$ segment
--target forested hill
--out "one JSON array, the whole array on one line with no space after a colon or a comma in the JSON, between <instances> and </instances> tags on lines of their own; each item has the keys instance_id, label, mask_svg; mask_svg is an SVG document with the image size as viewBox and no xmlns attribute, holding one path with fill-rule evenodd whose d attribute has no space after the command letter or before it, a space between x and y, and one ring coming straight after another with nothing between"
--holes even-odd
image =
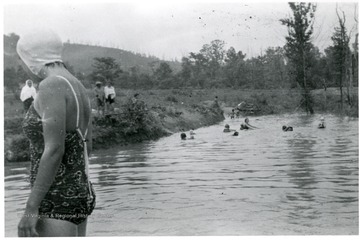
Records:
<instances>
[{"instance_id":1,"label":"forested hill","mask_svg":"<svg viewBox=\"0 0 360 240\"><path fill-rule=\"evenodd\" d=\"M72 66L76 72L82 72L87 75L92 72L92 65L94 62L94 58L106 57L110 57L115 59L117 63L119 63L122 69L128 71L132 67L137 67L140 72L148 74L151 73L151 64L162 60L151 56L150 57L119 49L97 46L69 43L64 43L63 60ZM4 69L12 67L17 68L18 65L16 51L16 44L19 38L15 33L8 36L4 35ZM181 67L180 62L169 61L165 61L175 72L179 71Z\"/></svg>"},{"instance_id":2,"label":"forested hill","mask_svg":"<svg viewBox=\"0 0 360 240\"><path fill-rule=\"evenodd\" d=\"M93 64L95 57L110 57L115 59L117 63L119 63L122 69L128 71L132 67L137 66L140 72L147 73L147 74L151 73L151 69L150 65L154 62L160 61L160 59L153 57L147 57L140 54L136 54L129 51L113 48L75 44L65 43L64 48L63 57L64 61L69 63L78 71L88 74L92 71L91 65ZM174 71L178 71L181 67L181 64L178 62L172 62L166 61Z\"/></svg>"}]
</instances>

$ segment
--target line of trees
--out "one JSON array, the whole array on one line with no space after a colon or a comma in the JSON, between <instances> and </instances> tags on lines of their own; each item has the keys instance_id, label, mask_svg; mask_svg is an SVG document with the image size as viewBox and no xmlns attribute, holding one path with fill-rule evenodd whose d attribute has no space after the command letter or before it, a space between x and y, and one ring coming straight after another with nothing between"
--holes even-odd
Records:
<instances>
[{"instance_id":1,"label":"line of trees","mask_svg":"<svg viewBox=\"0 0 360 240\"><path fill-rule=\"evenodd\" d=\"M183 57L181 63L182 69L177 72L173 71L167 62L156 61L152 62L150 66L152 70L152 74L144 74L135 66L126 71L121 68L120 64L115 62L114 58L94 58L93 71L86 79L93 83L94 81L106 79L111 80L116 85L123 88L158 88L162 89L177 88L232 88L236 89L241 88L287 88L291 86L287 72L286 59L284 49L280 47L272 48L268 48L262 56L246 59L246 55L241 51L237 51L231 46L227 51L224 47L226 42L219 40L214 40L209 44L205 44L198 53L191 52L188 57ZM297 87L293 83L292 87Z\"/></svg>"}]
</instances>

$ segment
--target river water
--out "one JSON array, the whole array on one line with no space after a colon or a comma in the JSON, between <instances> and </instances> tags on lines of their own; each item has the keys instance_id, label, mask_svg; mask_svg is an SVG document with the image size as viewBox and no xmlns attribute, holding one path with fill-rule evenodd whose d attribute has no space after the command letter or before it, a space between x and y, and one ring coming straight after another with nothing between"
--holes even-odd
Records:
<instances>
[{"instance_id":1,"label":"river water","mask_svg":"<svg viewBox=\"0 0 360 240\"><path fill-rule=\"evenodd\" d=\"M90 160L91 179L97 194L97 206L88 222L88 236L166 236L251 235L337 235L359 234L358 173L359 167L358 119L353 119L329 115L325 116L327 129L316 129L320 116L288 115L264 116L250 118L250 123L260 128L255 130L239 131L239 136L221 132L226 122L233 128L239 129L240 119L227 119L220 124L195 130L195 140L180 141L179 133L156 141L125 147L119 147L97 152ZM28 163L14 163L5 167L5 236L9 237L16 236L19 217L22 213L29 192L28 175ZM285 132L281 130L282 125L290 125L294 127L294 132Z\"/></svg>"}]
</instances>

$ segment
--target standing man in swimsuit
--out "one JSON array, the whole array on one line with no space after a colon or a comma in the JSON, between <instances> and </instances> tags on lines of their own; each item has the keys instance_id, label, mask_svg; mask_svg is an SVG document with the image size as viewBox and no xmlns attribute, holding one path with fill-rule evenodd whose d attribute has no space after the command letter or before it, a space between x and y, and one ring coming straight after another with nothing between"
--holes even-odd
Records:
<instances>
[{"instance_id":1,"label":"standing man in swimsuit","mask_svg":"<svg viewBox=\"0 0 360 240\"><path fill-rule=\"evenodd\" d=\"M17 52L21 59L21 63L30 76L40 82L37 96L25 117L23 124L23 129L25 134L31 142L30 149L30 177L31 191L26 204L25 211L18 226L18 235L22 237L85 236L86 232L87 218L95 208L95 194L88 173L88 154L92 148L91 111L90 101L86 90L79 80L74 77L66 68L61 58L63 45L61 39L51 31L43 31L21 36L17 44Z\"/></svg>"}]
</instances>

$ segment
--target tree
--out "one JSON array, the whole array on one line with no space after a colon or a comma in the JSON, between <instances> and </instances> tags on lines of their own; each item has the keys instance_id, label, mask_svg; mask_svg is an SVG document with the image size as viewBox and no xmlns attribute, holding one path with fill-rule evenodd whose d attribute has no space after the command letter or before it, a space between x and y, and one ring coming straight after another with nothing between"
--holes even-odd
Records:
<instances>
[{"instance_id":1,"label":"tree","mask_svg":"<svg viewBox=\"0 0 360 240\"><path fill-rule=\"evenodd\" d=\"M337 82L339 83L340 93L340 104L341 110L343 110L343 84L347 85L347 76L349 76L348 69L347 65L349 64L348 60L348 56L350 56L350 51L349 44L350 38L348 34L347 35L347 30L345 26L345 16L344 11L341 18L336 8L336 11L339 22L339 26L335 27L335 31L331 38L333 42L333 55ZM350 96L348 93L348 98L350 105L351 103ZM351 76L352 78L352 73ZM348 92L349 94L349 89Z\"/></svg>"},{"instance_id":2,"label":"tree","mask_svg":"<svg viewBox=\"0 0 360 240\"><path fill-rule=\"evenodd\" d=\"M205 44L200 51L200 53L207 61L208 62L207 67L207 72L210 78L214 80L215 80L218 74L221 67L224 63L225 49L224 51L225 42L221 40L214 40L209 44Z\"/></svg>"},{"instance_id":3,"label":"tree","mask_svg":"<svg viewBox=\"0 0 360 240\"><path fill-rule=\"evenodd\" d=\"M325 54L326 67L325 71L324 76L327 80L327 81L326 85L329 87L338 87L337 74L337 70L335 54L334 52L335 52L334 46L329 46L324 50Z\"/></svg>"},{"instance_id":4,"label":"tree","mask_svg":"<svg viewBox=\"0 0 360 240\"><path fill-rule=\"evenodd\" d=\"M172 74L173 72L168 63L164 62L161 62L159 66L154 72L154 76L159 85L160 88L167 88L171 87L171 81L173 76Z\"/></svg>"},{"instance_id":5,"label":"tree","mask_svg":"<svg viewBox=\"0 0 360 240\"><path fill-rule=\"evenodd\" d=\"M9 34L11 35L4 35L4 51L8 51L10 53L15 53L16 51L16 49L17 43L20 38L17 34L13 33Z\"/></svg>"},{"instance_id":6,"label":"tree","mask_svg":"<svg viewBox=\"0 0 360 240\"><path fill-rule=\"evenodd\" d=\"M316 9L316 5L311 3L303 3L305 2L298 3L290 2L289 5L293 13L293 17L279 20L282 24L287 26L288 30L288 36L286 37L285 52L289 60L290 70L290 76L294 76L298 84L302 87L303 91L302 95L303 97L302 104L307 112L314 113L312 99L308 85L309 77L309 70L312 68L310 59L313 46L310 40L313 33L314 15Z\"/></svg>"},{"instance_id":7,"label":"tree","mask_svg":"<svg viewBox=\"0 0 360 240\"><path fill-rule=\"evenodd\" d=\"M154 74L159 81L160 81L164 79L171 77L173 71L172 70L169 65L165 62L161 62L158 68L156 70L155 68Z\"/></svg>"},{"instance_id":8,"label":"tree","mask_svg":"<svg viewBox=\"0 0 360 240\"><path fill-rule=\"evenodd\" d=\"M228 51L226 53L224 71L225 79L224 77L224 82L225 86L237 88L240 86L245 84L247 79L245 60L246 54L244 54L240 50L237 54L233 47L230 47Z\"/></svg>"},{"instance_id":9,"label":"tree","mask_svg":"<svg viewBox=\"0 0 360 240\"><path fill-rule=\"evenodd\" d=\"M314 46L315 47L311 48L308 60L311 67L308 72L308 87L311 89L321 88L325 85L326 85L324 77L325 73L326 63L323 55L318 48Z\"/></svg>"},{"instance_id":10,"label":"tree","mask_svg":"<svg viewBox=\"0 0 360 240\"><path fill-rule=\"evenodd\" d=\"M288 85L287 82L286 73L285 58L284 49L280 47L273 48L269 47L270 48L266 49L263 62L264 66L264 81L263 85L267 88L274 88L285 87Z\"/></svg>"},{"instance_id":11,"label":"tree","mask_svg":"<svg viewBox=\"0 0 360 240\"><path fill-rule=\"evenodd\" d=\"M204 87L205 82L209 76L209 72L207 71L209 67L209 62L208 60L203 54L190 52L190 54L189 59L192 65L192 70L193 76L191 85L194 87Z\"/></svg>"},{"instance_id":12,"label":"tree","mask_svg":"<svg viewBox=\"0 0 360 240\"><path fill-rule=\"evenodd\" d=\"M138 66L134 66L129 69L129 84L131 88L138 88L140 83L139 82L139 68Z\"/></svg>"},{"instance_id":13,"label":"tree","mask_svg":"<svg viewBox=\"0 0 360 240\"><path fill-rule=\"evenodd\" d=\"M18 84L18 80L16 72L17 71L13 68L7 68L5 69L4 70L4 86L8 88L13 92L19 87Z\"/></svg>"},{"instance_id":14,"label":"tree","mask_svg":"<svg viewBox=\"0 0 360 240\"><path fill-rule=\"evenodd\" d=\"M16 80L17 84L22 83L20 84L25 84L25 81L29 79L29 76L27 72L26 72L22 66L18 66L16 72Z\"/></svg>"},{"instance_id":15,"label":"tree","mask_svg":"<svg viewBox=\"0 0 360 240\"><path fill-rule=\"evenodd\" d=\"M182 84L180 85L185 86L190 85L190 83L192 79L192 65L190 59L186 57L183 57L181 63L181 68L182 66L180 73L179 73Z\"/></svg>"},{"instance_id":16,"label":"tree","mask_svg":"<svg viewBox=\"0 0 360 240\"><path fill-rule=\"evenodd\" d=\"M118 64L114 58L108 57L101 57L99 58L94 58L93 70L91 74L91 79L92 77L93 81L98 81L109 80L113 82L118 79L121 73L123 73L122 68L121 70L120 64Z\"/></svg>"}]
</instances>

